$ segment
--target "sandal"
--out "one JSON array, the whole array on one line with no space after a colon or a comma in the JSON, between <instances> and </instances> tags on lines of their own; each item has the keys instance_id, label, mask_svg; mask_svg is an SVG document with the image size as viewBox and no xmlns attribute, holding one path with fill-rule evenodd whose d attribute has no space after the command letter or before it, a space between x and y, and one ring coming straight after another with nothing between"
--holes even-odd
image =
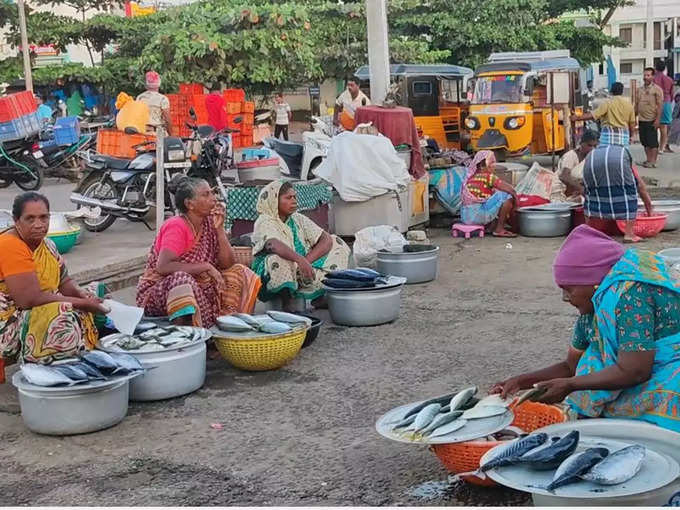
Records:
<instances>
[{"instance_id":1,"label":"sandal","mask_svg":"<svg viewBox=\"0 0 680 510\"><path fill-rule=\"evenodd\" d=\"M503 231L497 232L496 231L492 232L492 236L496 237L505 238L513 238L517 237L517 234L504 230Z\"/></svg>"},{"instance_id":2,"label":"sandal","mask_svg":"<svg viewBox=\"0 0 680 510\"><path fill-rule=\"evenodd\" d=\"M636 243L644 242L644 239L638 236L634 236L633 238L624 238L623 241L624 244L638 244Z\"/></svg>"}]
</instances>

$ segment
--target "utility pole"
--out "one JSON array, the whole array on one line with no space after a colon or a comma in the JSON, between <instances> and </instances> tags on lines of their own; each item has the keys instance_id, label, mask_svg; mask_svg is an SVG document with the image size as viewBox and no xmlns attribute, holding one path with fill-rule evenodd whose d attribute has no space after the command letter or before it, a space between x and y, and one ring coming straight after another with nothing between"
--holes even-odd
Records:
<instances>
[{"instance_id":1,"label":"utility pole","mask_svg":"<svg viewBox=\"0 0 680 510\"><path fill-rule=\"evenodd\" d=\"M23 58L24 72L25 86L26 90L33 92L32 74L28 41L25 8L25 4L24 0L17 0L17 6L18 4L22 52Z\"/></svg>"},{"instance_id":2,"label":"utility pole","mask_svg":"<svg viewBox=\"0 0 680 510\"><path fill-rule=\"evenodd\" d=\"M165 182L164 153L164 143L165 129L159 125L156 129L156 233L158 234L165 218Z\"/></svg>"},{"instance_id":3,"label":"utility pole","mask_svg":"<svg viewBox=\"0 0 680 510\"><path fill-rule=\"evenodd\" d=\"M390 65L389 58L387 12L386 0L366 0L367 29L368 39L368 53L371 99L372 103L377 104L382 104L388 91L390 80Z\"/></svg>"}]
</instances>

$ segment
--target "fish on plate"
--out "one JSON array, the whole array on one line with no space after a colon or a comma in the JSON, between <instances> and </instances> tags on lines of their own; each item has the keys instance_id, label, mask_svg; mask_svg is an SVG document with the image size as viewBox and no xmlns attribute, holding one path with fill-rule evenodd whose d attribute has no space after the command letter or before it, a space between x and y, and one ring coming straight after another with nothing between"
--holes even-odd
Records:
<instances>
[{"instance_id":1,"label":"fish on plate","mask_svg":"<svg viewBox=\"0 0 680 510\"><path fill-rule=\"evenodd\" d=\"M130 354L122 353L109 353L109 354L123 371L130 372L141 371L145 370L138 359Z\"/></svg>"},{"instance_id":2,"label":"fish on plate","mask_svg":"<svg viewBox=\"0 0 680 510\"><path fill-rule=\"evenodd\" d=\"M97 350L93 350L83 354L81 357L82 360L98 369L101 372L107 375L111 375L119 371L119 366L115 361L108 353Z\"/></svg>"},{"instance_id":3,"label":"fish on plate","mask_svg":"<svg viewBox=\"0 0 680 510\"><path fill-rule=\"evenodd\" d=\"M294 324L311 324L311 319L294 314L278 311L271 310L267 311L267 315L276 321L285 323Z\"/></svg>"},{"instance_id":4,"label":"fish on plate","mask_svg":"<svg viewBox=\"0 0 680 510\"><path fill-rule=\"evenodd\" d=\"M525 455L521 456L521 463L526 464L529 468L537 470L548 470L557 468L566 458L573 454L577 447L580 439L580 434L578 430L574 430L547 447L538 451Z\"/></svg>"},{"instance_id":5,"label":"fish on plate","mask_svg":"<svg viewBox=\"0 0 680 510\"><path fill-rule=\"evenodd\" d=\"M273 334L282 334L290 332L293 328L288 324L282 322L272 321L263 322L259 327L259 331L266 333Z\"/></svg>"},{"instance_id":6,"label":"fish on plate","mask_svg":"<svg viewBox=\"0 0 680 510\"><path fill-rule=\"evenodd\" d=\"M78 361L67 364L70 366L77 368L87 374L89 380L105 380L106 378L100 371L91 365L82 361Z\"/></svg>"},{"instance_id":7,"label":"fish on plate","mask_svg":"<svg viewBox=\"0 0 680 510\"><path fill-rule=\"evenodd\" d=\"M431 433L437 429L451 422L460 418L463 413L462 411L450 411L446 413L441 413L436 416L428 426L421 431L421 435L426 435Z\"/></svg>"},{"instance_id":8,"label":"fish on plate","mask_svg":"<svg viewBox=\"0 0 680 510\"><path fill-rule=\"evenodd\" d=\"M52 367L33 363L25 363L21 368L22 374L26 381L33 385L47 387L65 385L72 385L76 382L61 372L56 370Z\"/></svg>"},{"instance_id":9,"label":"fish on plate","mask_svg":"<svg viewBox=\"0 0 680 510\"><path fill-rule=\"evenodd\" d=\"M560 487L565 486L580 481L582 475L589 471L593 467L610 454L608 448L589 448L581 452L574 453L562 462L554 473L552 482L545 489L551 492Z\"/></svg>"},{"instance_id":10,"label":"fish on plate","mask_svg":"<svg viewBox=\"0 0 680 510\"><path fill-rule=\"evenodd\" d=\"M447 435L460 429L468 423L466 419L459 418L455 420L440 426L432 432L430 433L429 437L432 438L441 437Z\"/></svg>"},{"instance_id":11,"label":"fish on plate","mask_svg":"<svg viewBox=\"0 0 680 510\"><path fill-rule=\"evenodd\" d=\"M601 485L616 485L624 482L634 477L640 470L644 459L646 455L646 448L638 444L634 444L610 454L581 476L585 480Z\"/></svg>"},{"instance_id":12,"label":"fish on plate","mask_svg":"<svg viewBox=\"0 0 680 510\"><path fill-rule=\"evenodd\" d=\"M239 318L232 315L224 316L217 317L217 323L219 328L224 331L237 332L242 332L253 331L254 328L243 320Z\"/></svg>"},{"instance_id":13,"label":"fish on plate","mask_svg":"<svg viewBox=\"0 0 680 510\"><path fill-rule=\"evenodd\" d=\"M441 405L437 403L433 403L423 408L417 415L414 421L414 431L418 432L425 428L432 422L439 412Z\"/></svg>"},{"instance_id":14,"label":"fish on plate","mask_svg":"<svg viewBox=\"0 0 680 510\"><path fill-rule=\"evenodd\" d=\"M75 366L67 364L56 364L49 367L60 372L70 379L75 382L87 382L89 378L86 372L79 368Z\"/></svg>"},{"instance_id":15,"label":"fish on plate","mask_svg":"<svg viewBox=\"0 0 680 510\"><path fill-rule=\"evenodd\" d=\"M249 325L254 328L257 328L260 324L260 322L251 315L250 314L242 313L235 313L230 316L235 317L245 322Z\"/></svg>"},{"instance_id":16,"label":"fish on plate","mask_svg":"<svg viewBox=\"0 0 680 510\"><path fill-rule=\"evenodd\" d=\"M479 404L474 407L463 412L462 418L467 420L478 419L482 419L502 415L507 412L507 408L503 406L480 406Z\"/></svg>"}]
</instances>

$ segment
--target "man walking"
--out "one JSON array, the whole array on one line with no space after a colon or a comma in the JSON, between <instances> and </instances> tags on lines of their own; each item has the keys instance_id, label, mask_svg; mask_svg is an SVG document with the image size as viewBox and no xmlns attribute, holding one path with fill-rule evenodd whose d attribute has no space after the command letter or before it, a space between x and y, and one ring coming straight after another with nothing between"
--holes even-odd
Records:
<instances>
[{"instance_id":1,"label":"man walking","mask_svg":"<svg viewBox=\"0 0 680 510\"><path fill-rule=\"evenodd\" d=\"M624 86L622 82L614 82L610 88L610 92L613 97L596 108L594 112L585 114L580 116L572 116L571 121L579 121L596 120L600 122L600 145L620 145L628 147L636 126L635 111L633 106L629 99L623 96Z\"/></svg>"},{"instance_id":2,"label":"man walking","mask_svg":"<svg viewBox=\"0 0 680 510\"><path fill-rule=\"evenodd\" d=\"M275 126L274 137L278 140L282 134L285 141L289 141L289 124L292 119L292 112L288 103L284 101L283 94L278 92L275 96L274 114L275 112Z\"/></svg>"},{"instance_id":3,"label":"man walking","mask_svg":"<svg viewBox=\"0 0 680 510\"><path fill-rule=\"evenodd\" d=\"M659 130L660 134L659 153L667 152L671 153L673 152L668 144L669 127L672 122L673 102L674 83L672 79L664 73L666 66L664 60L659 60L656 65L656 71L654 75L654 83L660 87L663 93L663 109L661 117Z\"/></svg>"},{"instance_id":4,"label":"man walking","mask_svg":"<svg viewBox=\"0 0 680 510\"><path fill-rule=\"evenodd\" d=\"M638 90L636 101L636 112L638 119L640 141L645 149L646 157L646 161L639 164L647 168L656 168L659 144L657 129L659 128L663 106L663 93L660 87L654 83L654 74L655 72L653 68L646 68L644 71L644 86Z\"/></svg>"}]
</instances>

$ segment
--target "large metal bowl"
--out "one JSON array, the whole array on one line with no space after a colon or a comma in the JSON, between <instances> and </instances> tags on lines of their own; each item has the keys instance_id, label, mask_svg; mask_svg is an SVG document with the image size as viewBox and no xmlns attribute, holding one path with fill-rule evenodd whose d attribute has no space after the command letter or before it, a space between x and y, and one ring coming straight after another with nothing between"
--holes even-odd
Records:
<instances>
[{"instance_id":1,"label":"large metal bowl","mask_svg":"<svg viewBox=\"0 0 680 510\"><path fill-rule=\"evenodd\" d=\"M390 275L401 276L407 278L407 284L411 284L428 282L436 279L438 274L439 246L424 246L425 250L409 252L403 251L396 252L386 251L378 251L377 256L377 267L379 272Z\"/></svg>"},{"instance_id":2,"label":"large metal bowl","mask_svg":"<svg viewBox=\"0 0 680 510\"><path fill-rule=\"evenodd\" d=\"M69 435L93 432L108 428L120 422L127 415L129 392L129 378L125 376L111 379L107 381L99 381L68 387L42 387L27 383L20 370L13 375L12 383L18 390L22 418L27 428L36 433L48 435Z\"/></svg>"},{"instance_id":3,"label":"large metal bowl","mask_svg":"<svg viewBox=\"0 0 680 510\"><path fill-rule=\"evenodd\" d=\"M652 203L655 212L665 214L667 215L667 219L662 231L672 231L680 228L680 200L653 200ZM645 206L640 200L638 203L640 209Z\"/></svg>"},{"instance_id":4,"label":"large metal bowl","mask_svg":"<svg viewBox=\"0 0 680 510\"><path fill-rule=\"evenodd\" d=\"M374 289L357 289L352 291L338 290L326 288L329 310L332 321L336 324L350 326L373 326L392 322L399 317L401 297L403 284L397 286Z\"/></svg>"},{"instance_id":5,"label":"large metal bowl","mask_svg":"<svg viewBox=\"0 0 680 510\"><path fill-rule=\"evenodd\" d=\"M567 235L570 230L572 221L572 210L541 210L527 207L518 209L517 213L519 229L520 234L527 237L559 237Z\"/></svg>"}]
</instances>

